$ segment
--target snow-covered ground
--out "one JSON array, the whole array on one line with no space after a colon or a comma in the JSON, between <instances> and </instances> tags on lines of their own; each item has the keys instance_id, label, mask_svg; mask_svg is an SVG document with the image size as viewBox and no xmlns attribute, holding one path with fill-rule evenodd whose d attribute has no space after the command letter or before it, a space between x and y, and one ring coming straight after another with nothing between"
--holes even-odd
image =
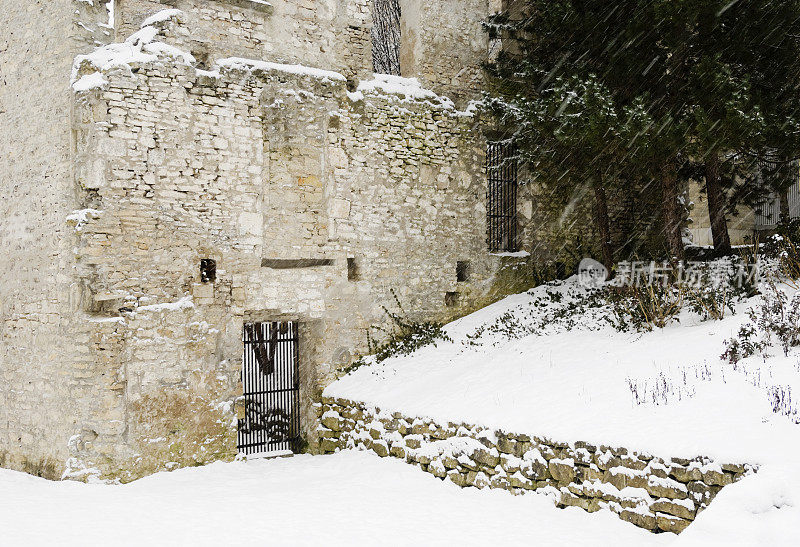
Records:
<instances>
[{"instance_id":1,"label":"snow-covered ground","mask_svg":"<svg viewBox=\"0 0 800 547\"><path fill-rule=\"evenodd\" d=\"M665 457L709 456L721 462L759 464L762 472L726 489L681 537L681 541L702 543L715 536L723 545L721 530L736 529L742 533L726 538L735 544L760 544L773 533L777 545L800 543L800 426L787 416L774 413L769 393L774 388L793 389L796 398L800 393L800 356L772 348L771 358L751 357L734 366L720 359L726 338L733 337L747 318L744 309L756 300L738 305L738 313L719 321L703 321L684 313L681 323L647 333L619 332L598 319L593 312L566 328L555 321L535 334L509 336L505 333L533 321L569 301L568 292L576 290L576 278L558 287L540 287L530 292L508 298L447 326L452 341L422 348L410 356L390 358L381 363L363 367L329 387L324 395L363 401L384 410L399 411L411 416L429 417L441 423L462 422L552 438L559 441L581 441L625 447ZM489 324L499 328L481 329Z\"/></svg>"},{"instance_id":2,"label":"snow-covered ground","mask_svg":"<svg viewBox=\"0 0 800 547\"><path fill-rule=\"evenodd\" d=\"M155 475L125 486L52 482L0 469L0 545L128 545L310 544L355 545L382 543L393 545L664 545L689 546L730 545L800 545L800 427L791 417L774 412L767 393L774 386L800 393L799 357L773 348L771 358L754 357L733 365L720 361L725 339L734 335L746 320L744 309L756 301L740 304L738 313L721 321L701 322L685 313L681 324L647 333L619 332L605 325L592 310L575 322L541 321L542 315L569 304L574 282L514 296L447 326L452 341L359 369L326 389L326 395L362 400L385 409L443 421L459 421L564 440L619 445L664 457L705 455L724 461L760 464L759 472L725 488L682 535L648 533L605 511L589 514L578 508L557 509L550 498L533 492L517 496L501 490L460 489L399 460L348 450L333 455L217 464ZM538 334L527 334L524 325L541 324Z\"/></svg>"},{"instance_id":3,"label":"snow-covered ground","mask_svg":"<svg viewBox=\"0 0 800 547\"><path fill-rule=\"evenodd\" d=\"M559 545L636 546L665 545L676 537L670 534L656 536L620 520L612 514L588 514L579 509L558 510L545 498L535 495L513 496L503 491L461 490L398 460L348 450L332 456L308 456L213 465L158 474L124 486L47 481L12 471L0 470L0 546L64 545L434 545Z\"/></svg>"}]
</instances>

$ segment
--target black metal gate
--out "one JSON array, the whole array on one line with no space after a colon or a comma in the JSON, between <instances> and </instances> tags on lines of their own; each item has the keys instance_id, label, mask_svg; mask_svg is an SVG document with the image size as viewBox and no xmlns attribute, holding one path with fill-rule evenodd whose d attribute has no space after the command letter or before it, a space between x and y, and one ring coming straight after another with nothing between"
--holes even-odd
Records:
<instances>
[{"instance_id":1,"label":"black metal gate","mask_svg":"<svg viewBox=\"0 0 800 547\"><path fill-rule=\"evenodd\" d=\"M237 444L239 452L248 455L285 451L298 452L300 441L299 404L299 335L297 322L276 322L245 323L243 330L243 370L242 377L244 392L244 418L238 421L238 435Z\"/></svg>"},{"instance_id":2,"label":"black metal gate","mask_svg":"<svg viewBox=\"0 0 800 547\"><path fill-rule=\"evenodd\" d=\"M487 193L487 216L488 246L490 252L511 252L516 251L517 237L517 192L518 180L516 154L513 144L505 142L492 142L487 145L486 165L488 182Z\"/></svg>"}]
</instances>

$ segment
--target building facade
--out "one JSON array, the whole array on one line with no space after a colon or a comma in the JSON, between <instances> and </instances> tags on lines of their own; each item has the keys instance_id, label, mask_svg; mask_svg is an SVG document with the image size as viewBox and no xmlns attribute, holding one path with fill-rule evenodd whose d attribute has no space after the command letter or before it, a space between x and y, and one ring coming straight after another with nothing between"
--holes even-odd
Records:
<instances>
[{"instance_id":1,"label":"building facade","mask_svg":"<svg viewBox=\"0 0 800 547\"><path fill-rule=\"evenodd\" d=\"M238 453L314 449L320 390L367 351L367 333L392 326L386 310L418 319L444 319L461 314L494 293L505 269L519 266L517 232L529 219L533 204L517 193L515 172L487 178L487 146L480 116L470 101L478 97L489 44L480 24L493 7L488 0L401 0L400 77L372 74L372 2L362 0L116 0L111 21L105 5L84 0L1 1L13 31L0 42L0 175L6 196L0 229L4 257L0 295L0 465L49 477L133 479L155 471L234 457Z\"/></svg>"}]
</instances>

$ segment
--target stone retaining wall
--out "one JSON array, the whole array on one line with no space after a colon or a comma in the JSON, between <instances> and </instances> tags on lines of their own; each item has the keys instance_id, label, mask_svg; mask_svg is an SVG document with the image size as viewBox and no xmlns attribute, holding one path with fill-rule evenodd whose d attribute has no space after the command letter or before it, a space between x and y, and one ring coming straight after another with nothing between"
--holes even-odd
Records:
<instances>
[{"instance_id":1,"label":"stone retaining wall","mask_svg":"<svg viewBox=\"0 0 800 547\"><path fill-rule=\"evenodd\" d=\"M654 532L681 532L705 509L722 488L755 471L753 466L746 464L720 464L704 457L690 458L662 458L621 448L577 442L568 443L500 430L493 430L462 423L439 424L430 420L405 416L400 413L371 408L365 404L342 399L322 398L319 451L326 453L348 448L368 449L383 457L391 456L403 459L444 480L449 480L462 487L499 488L518 493L528 490L535 490L553 497L559 507L574 506L592 512L604 509L613 511L622 519Z\"/></svg>"}]
</instances>

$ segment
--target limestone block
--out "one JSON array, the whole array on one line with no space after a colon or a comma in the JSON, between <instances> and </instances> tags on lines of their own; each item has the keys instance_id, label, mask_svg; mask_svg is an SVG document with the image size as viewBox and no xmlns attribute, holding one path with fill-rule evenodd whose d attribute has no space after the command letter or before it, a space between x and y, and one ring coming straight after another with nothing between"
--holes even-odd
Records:
<instances>
[{"instance_id":1,"label":"limestone block","mask_svg":"<svg viewBox=\"0 0 800 547\"><path fill-rule=\"evenodd\" d=\"M328 159L331 166L336 169L347 169L349 166L349 162L346 154L342 148L336 147L330 147L328 150Z\"/></svg>"},{"instance_id":2,"label":"limestone block","mask_svg":"<svg viewBox=\"0 0 800 547\"><path fill-rule=\"evenodd\" d=\"M214 285L210 283L203 283L201 284L196 284L192 286L192 293L194 298L201 299L214 299Z\"/></svg>"},{"instance_id":3,"label":"limestone block","mask_svg":"<svg viewBox=\"0 0 800 547\"><path fill-rule=\"evenodd\" d=\"M489 477L485 473L479 472L469 472L467 475L467 481L470 485L474 486L479 489L483 489L489 485Z\"/></svg>"},{"instance_id":4,"label":"limestone block","mask_svg":"<svg viewBox=\"0 0 800 547\"><path fill-rule=\"evenodd\" d=\"M511 454L507 453L502 453L500 456L500 465L503 469L505 471L510 474L514 473L520 470L520 465L523 463L521 459L516 457Z\"/></svg>"},{"instance_id":5,"label":"limestone block","mask_svg":"<svg viewBox=\"0 0 800 547\"><path fill-rule=\"evenodd\" d=\"M446 468L442 463L442 461L438 460L434 460L429 464L428 468L428 472L439 478L445 478L449 472Z\"/></svg>"},{"instance_id":6,"label":"limestone block","mask_svg":"<svg viewBox=\"0 0 800 547\"><path fill-rule=\"evenodd\" d=\"M704 482L709 485L723 486L728 485L733 483L733 478L731 475L720 470L710 469L702 473L704 474L702 476Z\"/></svg>"},{"instance_id":7,"label":"limestone block","mask_svg":"<svg viewBox=\"0 0 800 547\"><path fill-rule=\"evenodd\" d=\"M245 235L257 236L260 237L263 233L263 219L262 214L246 211L239 214L239 228L240 234Z\"/></svg>"},{"instance_id":8,"label":"limestone block","mask_svg":"<svg viewBox=\"0 0 800 547\"><path fill-rule=\"evenodd\" d=\"M383 440L375 440L372 443L371 449L379 456L382 457L387 457L389 454L389 449L387 443Z\"/></svg>"},{"instance_id":9,"label":"limestone block","mask_svg":"<svg viewBox=\"0 0 800 547\"><path fill-rule=\"evenodd\" d=\"M447 473L447 477L450 481L459 486L462 487L468 486L466 475L466 473L462 473L452 470Z\"/></svg>"},{"instance_id":10,"label":"limestone block","mask_svg":"<svg viewBox=\"0 0 800 547\"><path fill-rule=\"evenodd\" d=\"M567 460L551 459L548 464L548 469L552 477L560 483L571 483L575 478L576 472L575 474L574 462Z\"/></svg>"},{"instance_id":11,"label":"limestone block","mask_svg":"<svg viewBox=\"0 0 800 547\"><path fill-rule=\"evenodd\" d=\"M489 449L477 449L472 454L472 459L481 464L488 467L493 468L500 463L500 456L496 448Z\"/></svg>"},{"instance_id":12,"label":"limestone block","mask_svg":"<svg viewBox=\"0 0 800 547\"><path fill-rule=\"evenodd\" d=\"M688 490L685 485L671 479L664 479L650 475L644 488L652 495L659 498L684 499L688 497Z\"/></svg>"},{"instance_id":13,"label":"limestone block","mask_svg":"<svg viewBox=\"0 0 800 547\"><path fill-rule=\"evenodd\" d=\"M686 467L674 465L670 468L669 475L680 482L686 482L702 480L702 473L698 467Z\"/></svg>"},{"instance_id":14,"label":"limestone block","mask_svg":"<svg viewBox=\"0 0 800 547\"><path fill-rule=\"evenodd\" d=\"M637 526L649 530L655 530L658 525L655 515L649 512L641 512L628 509L624 509L618 513L620 518Z\"/></svg>"},{"instance_id":15,"label":"limestone block","mask_svg":"<svg viewBox=\"0 0 800 547\"><path fill-rule=\"evenodd\" d=\"M337 412L333 411L329 411L324 414L321 420L322 425L334 431L341 431L341 417Z\"/></svg>"},{"instance_id":16,"label":"limestone block","mask_svg":"<svg viewBox=\"0 0 800 547\"><path fill-rule=\"evenodd\" d=\"M695 516L695 504L689 499L679 501L663 498L657 500L650 505L652 511L663 513L686 519L693 520Z\"/></svg>"},{"instance_id":17,"label":"limestone block","mask_svg":"<svg viewBox=\"0 0 800 547\"><path fill-rule=\"evenodd\" d=\"M579 507L585 510L589 510L589 504L590 500L578 496L565 489L561 489L561 494L559 500L559 504L563 506L570 507Z\"/></svg>"},{"instance_id":18,"label":"limestone block","mask_svg":"<svg viewBox=\"0 0 800 547\"><path fill-rule=\"evenodd\" d=\"M690 521L661 513L658 513L656 517L657 521L657 525L659 529L666 532L670 532L678 534L684 530L690 523Z\"/></svg>"}]
</instances>

